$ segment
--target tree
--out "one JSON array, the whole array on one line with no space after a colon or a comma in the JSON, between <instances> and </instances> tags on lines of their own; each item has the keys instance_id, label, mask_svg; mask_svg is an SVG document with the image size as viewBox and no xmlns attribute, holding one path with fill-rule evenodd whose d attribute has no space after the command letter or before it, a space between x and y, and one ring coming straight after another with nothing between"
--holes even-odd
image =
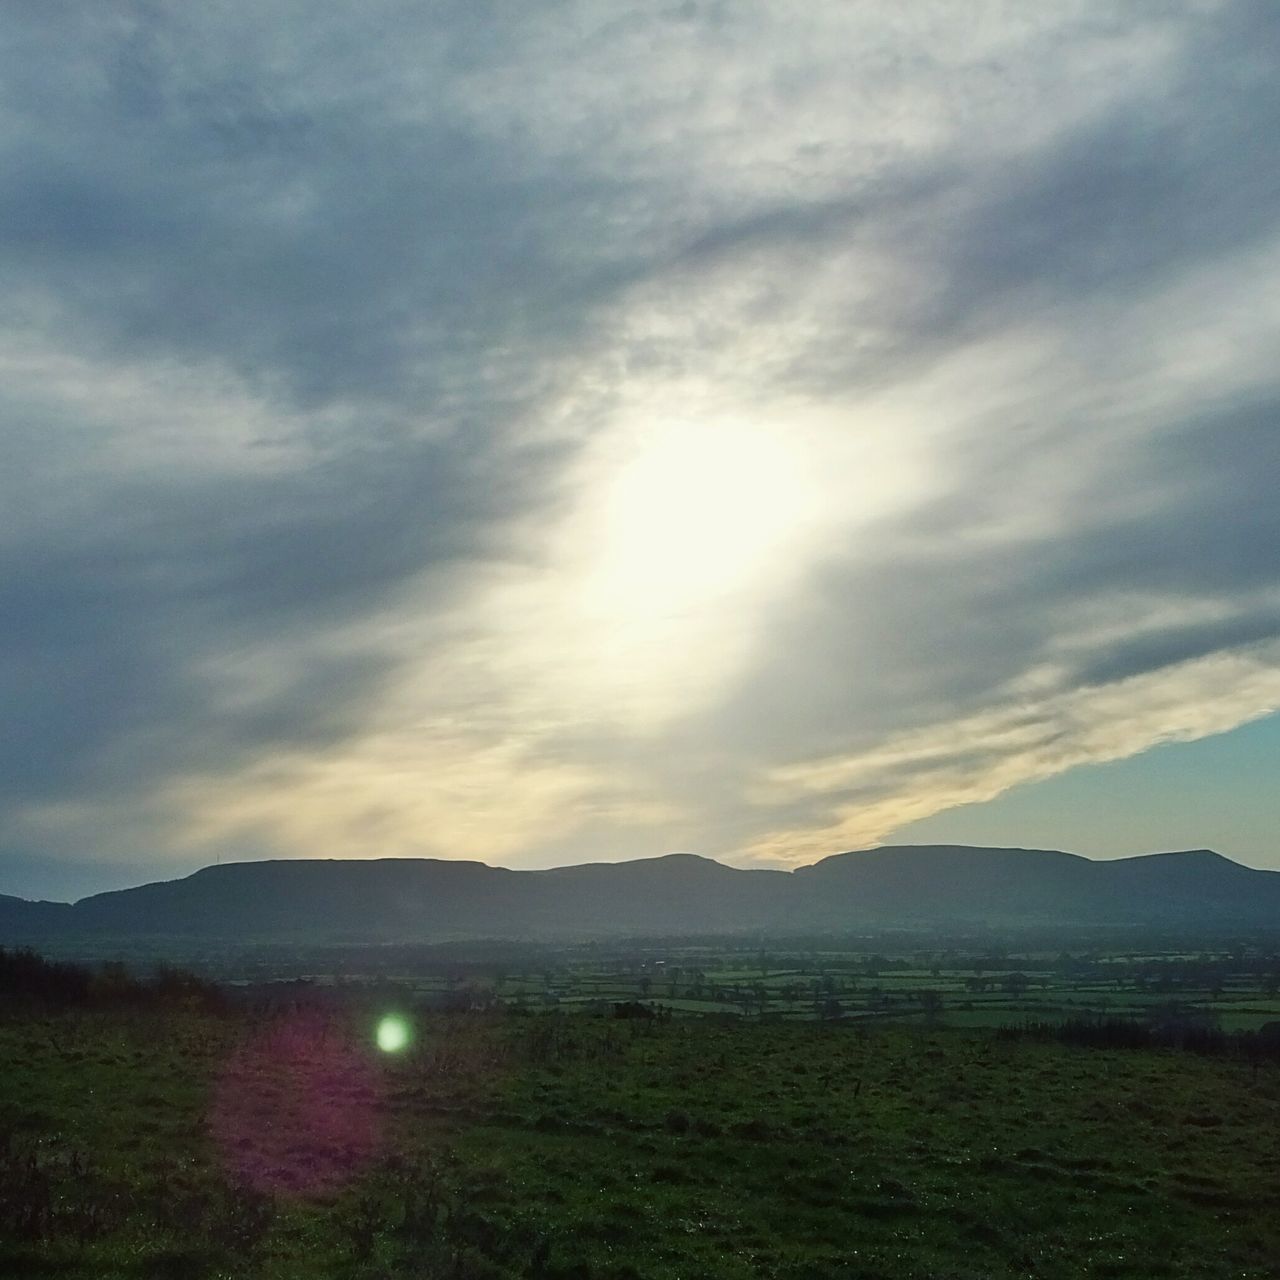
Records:
<instances>
[{"instance_id":1,"label":"tree","mask_svg":"<svg viewBox=\"0 0 1280 1280\"><path fill-rule=\"evenodd\" d=\"M936 1018L941 1011L944 1003L941 993L934 989L922 989L917 993L917 997L926 1016L931 1019Z\"/></svg>"},{"instance_id":2,"label":"tree","mask_svg":"<svg viewBox=\"0 0 1280 1280\"><path fill-rule=\"evenodd\" d=\"M1026 991L1030 984L1027 975L1019 971L1015 971L1006 975L1002 983L1003 989L1016 998L1020 998Z\"/></svg>"}]
</instances>

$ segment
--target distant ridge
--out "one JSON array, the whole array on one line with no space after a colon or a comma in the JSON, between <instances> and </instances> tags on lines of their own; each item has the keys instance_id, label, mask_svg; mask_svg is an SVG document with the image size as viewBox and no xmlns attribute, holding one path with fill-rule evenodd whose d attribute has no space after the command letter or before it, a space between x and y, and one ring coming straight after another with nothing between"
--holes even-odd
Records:
<instances>
[{"instance_id":1,"label":"distant ridge","mask_svg":"<svg viewBox=\"0 0 1280 1280\"><path fill-rule=\"evenodd\" d=\"M475 937L520 939L839 930L864 927L1094 925L1155 925L1194 930L1210 927L1280 927L1280 872L1252 870L1205 848L1099 862L1063 851L955 846L884 846L834 855L793 872L735 869L693 854L519 872L475 862L432 859L277 860L209 866L182 879L95 895L71 905L0 896L0 943L82 936L193 937L263 941L431 941Z\"/></svg>"}]
</instances>

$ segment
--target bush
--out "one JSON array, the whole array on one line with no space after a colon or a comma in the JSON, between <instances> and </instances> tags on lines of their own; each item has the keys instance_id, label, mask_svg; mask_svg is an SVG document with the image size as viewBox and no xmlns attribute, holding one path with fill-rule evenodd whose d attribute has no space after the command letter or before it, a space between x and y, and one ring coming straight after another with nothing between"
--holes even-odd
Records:
<instances>
[{"instance_id":1,"label":"bush","mask_svg":"<svg viewBox=\"0 0 1280 1280\"><path fill-rule=\"evenodd\" d=\"M1059 1023L1029 1020L1019 1025L1000 1028L998 1034L1003 1039L1037 1039L1098 1049L1121 1050L1148 1049L1174 1049L1212 1056L1243 1054L1253 1058L1266 1057L1280 1058L1280 1042L1274 1042L1257 1032L1230 1033L1211 1023L1191 1017L1176 1018L1166 1014L1148 1022L1119 1018L1069 1019Z\"/></svg>"},{"instance_id":2,"label":"bush","mask_svg":"<svg viewBox=\"0 0 1280 1280\"><path fill-rule=\"evenodd\" d=\"M0 946L0 998L12 1001L35 1002L63 1005L85 1004L88 1000L93 975L87 968L73 964L48 961L30 949L7 950Z\"/></svg>"},{"instance_id":3,"label":"bush","mask_svg":"<svg viewBox=\"0 0 1280 1280\"><path fill-rule=\"evenodd\" d=\"M223 1010L226 1001L219 987L184 970L163 966L150 981L138 980L119 962L105 962L96 972L83 965L49 960L30 949L7 950L0 946L0 1003L28 1005L37 1004L59 1008L82 1006L159 1005L168 1008L179 1006L213 1012Z\"/></svg>"}]
</instances>

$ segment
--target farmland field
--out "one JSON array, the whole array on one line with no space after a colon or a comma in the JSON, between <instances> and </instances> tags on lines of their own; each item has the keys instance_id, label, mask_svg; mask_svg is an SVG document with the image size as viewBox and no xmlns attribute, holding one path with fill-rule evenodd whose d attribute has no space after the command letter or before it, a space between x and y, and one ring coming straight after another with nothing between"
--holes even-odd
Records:
<instances>
[{"instance_id":1,"label":"farmland field","mask_svg":"<svg viewBox=\"0 0 1280 1280\"><path fill-rule=\"evenodd\" d=\"M523 1011L608 1012L616 1002L638 1001L675 1015L728 1015L784 1021L848 1019L929 1026L999 1027L1036 1019L1096 1018L1145 1020L1161 1016L1194 1020L1233 1031L1251 1031L1280 1018L1280 960L1270 945L1236 946L1195 952L1017 949L1001 946L993 953L960 949L920 950L887 939L879 950L704 946L659 943L637 949L517 947L494 958L436 959L398 957L395 948L358 950L337 956L337 971L316 973L310 981L318 991L385 984L429 1006L452 1009L501 1007ZM280 977L280 960L267 954L252 961L261 977Z\"/></svg>"},{"instance_id":2,"label":"farmland field","mask_svg":"<svg viewBox=\"0 0 1280 1280\"><path fill-rule=\"evenodd\" d=\"M705 1277L871 1280L875 1277L1263 1277L1280 1275L1280 1064L1170 1049L1098 1049L1003 1033L989 1024L1071 1000L1134 1012L1144 999L1121 983L973 992L937 964L866 974L867 958L848 956L849 972L800 974L781 960L699 967L684 952L675 983L653 959L625 972L487 970L488 976L343 987L340 999L314 1000L326 985L286 986L290 999L244 998L224 1009L96 1004L71 1009L11 1008L0 1023L0 1273L17 1277L436 1277L648 1280ZM1266 1018L1275 1001L1245 987L1247 973L1208 978L1235 1018ZM400 1053L379 1053L375 1028L388 1012L403 1016L412 1040ZM711 1002L736 1014L645 1017L644 998L697 1010ZM467 1011L440 1012L435 994L470 989ZM564 1006L598 1010L566 1017ZM804 997L785 993L803 978Z\"/></svg>"},{"instance_id":3,"label":"farmland field","mask_svg":"<svg viewBox=\"0 0 1280 1280\"><path fill-rule=\"evenodd\" d=\"M1120 948L1112 941L1066 933L989 939L985 948L973 940L889 934L863 939L818 939L765 945L722 939L567 945L483 942L411 946L248 946L194 951L180 956L183 964L231 988L272 1000L300 994L317 999L383 990L424 1007L446 1010L505 1008L523 1011L608 1012L616 1002L637 1001L677 1015L730 1015L771 1020L854 1019L933 1026L998 1027L1034 1019L1188 1017L1233 1031L1253 1030L1280 1018L1280 947L1272 937L1219 940L1188 951L1164 936ZM94 964L109 958L144 971L158 955L98 942L66 957Z\"/></svg>"}]
</instances>

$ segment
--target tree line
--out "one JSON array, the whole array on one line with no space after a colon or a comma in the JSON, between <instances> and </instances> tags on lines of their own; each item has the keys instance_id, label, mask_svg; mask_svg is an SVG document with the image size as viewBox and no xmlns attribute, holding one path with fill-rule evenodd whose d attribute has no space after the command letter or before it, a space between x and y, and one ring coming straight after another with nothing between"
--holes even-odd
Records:
<instances>
[{"instance_id":1,"label":"tree line","mask_svg":"<svg viewBox=\"0 0 1280 1280\"><path fill-rule=\"evenodd\" d=\"M134 976L122 962L112 961L93 967L65 961L51 960L28 948L7 949L0 946L0 1006L12 1007L36 1005L55 1008L131 1005L185 1006L214 1011L224 1009L226 1000L219 986L183 969L163 965L148 977Z\"/></svg>"}]
</instances>

